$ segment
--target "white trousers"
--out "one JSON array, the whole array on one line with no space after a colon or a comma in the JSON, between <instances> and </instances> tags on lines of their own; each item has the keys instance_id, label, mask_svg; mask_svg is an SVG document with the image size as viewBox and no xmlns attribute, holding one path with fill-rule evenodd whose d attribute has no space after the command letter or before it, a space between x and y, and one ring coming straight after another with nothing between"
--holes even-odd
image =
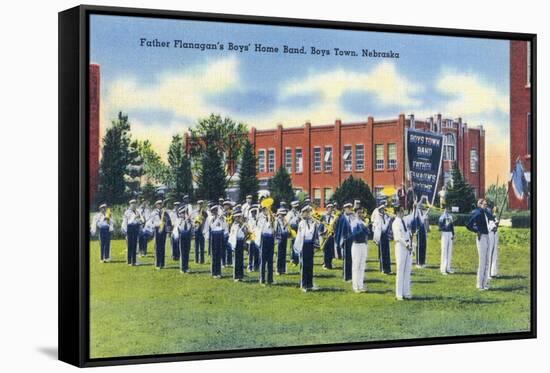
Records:
<instances>
[{"instance_id":1,"label":"white trousers","mask_svg":"<svg viewBox=\"0 0 550 373\"><path fill-rule=\"evenodd\" d=\"M441 254L440 269L441 273L451 272L452 255L453 247L452 232L441 232Z\"/></svg>"},{"instance_id":2,"label":"white trousers","mask_svg":"<svg viewBox=\"0 0 550 373\"><path fill-rule=\"evenodd\" d=\"M366 243L356 243L354 242L351 247L352 263L352 290L357 291L364 290L364 282L366 263L368 251L368 247Z\"/></svg>"},{"instance_id":3,"label":"white trousers","mask_svg":"<svg viewBox=\"0 0 550 373\"><path fill-rule=\"evenodd\" d=\"M489 269L490 265L489 260L490 260L489 249L489 235L483 233L476 241L479 259L477 275L477 288L479 289L488 287L489 277Z\"/></svg>"},{"instance_id":4,"label":"white trousers","mask_svg":"<svg viewBox=\"0 0 550 373\"><path fill-rule=\"evenodd\" d=\"M412 252L407 249L402 243L396 242L395 244L396 266L396 298L411 297L411 281L412 259Z\"/></svg>"},{"instance_id":5,"label":"white trousers","mask_svg":"<svg viewBox=\"0 0 550 373\"><path fill-rule=\"evenodd\" d=\"M489 271L491 277L494 277L498 275L499 253L499 235L498 231L494 232L489 232L489 251L490 259L489 258L490 273Z\"/></svg>"}]
</instances>

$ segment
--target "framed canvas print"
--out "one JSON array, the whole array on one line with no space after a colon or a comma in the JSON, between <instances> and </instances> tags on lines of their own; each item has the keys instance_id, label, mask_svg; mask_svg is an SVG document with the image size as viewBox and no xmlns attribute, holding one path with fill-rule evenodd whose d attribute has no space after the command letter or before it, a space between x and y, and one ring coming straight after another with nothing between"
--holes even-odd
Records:
<instances>
[{"instance_id":1,"label":"framed canvas print","mask_svg":"<svg viewBox=\"0 0 550 373\"><path fill-rule=\"evenodd\" d=\"M59 13L59 358L78 367L106 365L528 338L536 337L536 158L536 35L526 34L122 8L81 6Z\"/></svg>"}]
</instances>

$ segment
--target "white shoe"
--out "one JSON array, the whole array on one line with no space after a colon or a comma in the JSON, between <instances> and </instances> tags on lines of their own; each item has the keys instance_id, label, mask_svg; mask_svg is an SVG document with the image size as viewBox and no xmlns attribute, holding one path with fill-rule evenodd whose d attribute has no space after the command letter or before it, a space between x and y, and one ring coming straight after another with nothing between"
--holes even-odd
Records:
<instances>
[{"instance_id":1,"label":"white shoe","mask_svg":"<svg viewBox=\"0 0 550 373\"><path fill-rule=\"evenodd\" d=\"M441 272L441 274L445 276L449 274L446 272Z\"/></svg>"},{"instance_id":2,"label":"white shoe","mask_svg":"<svg viewBox=\"0 0 550 373\"><path fill-rule=\"evenodd\" d=\"M405 300L404 299L403 297L396 297L396 300L401 301Z\"/></svg>"}]
</instances>

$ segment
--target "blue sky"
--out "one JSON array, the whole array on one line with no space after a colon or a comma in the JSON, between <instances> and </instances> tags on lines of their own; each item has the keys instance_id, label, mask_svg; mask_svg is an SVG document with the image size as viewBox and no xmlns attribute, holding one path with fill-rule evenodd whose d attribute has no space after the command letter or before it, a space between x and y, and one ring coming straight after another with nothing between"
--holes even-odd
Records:
<instances>
[{"instance_id":1,"label":"blue sky","mask_svg":"<svg viewBox=\"0 0 550 373\"><path fill-rule=\"evenodd\" d=\"M499 174L502 181L508 162L509 41L496 40L273 26L92 15L91 19L90 60L101 65L101 119L102 131L119 110L128 112L136 138L148 138L161 153L165 152L172 134L181 132L210 112L220 113L259 128L270 128L281 122L286 126L302 125L308 119L314 124L332 123L338 117L344 122L363 120L372 115L375 119L394 118L400 113L413 114L422 119L440 112L445 117L461 117L471 126L483 125L487 132L487 161L500 165L487 174L490 183ZM172 48L174 38L189 42L250 45L252 51L246 52ZM392 59L334 56L334 47L346 50L356 50L360 55L362 49L399 52L400 59ZM271 46L305 47L307 54L253 53L255 43ZM140 48L140 38L170 41L171 48ZM331 51L331 55L323 57L309 54L311 46Z\"/></svg>"}]
</instances>

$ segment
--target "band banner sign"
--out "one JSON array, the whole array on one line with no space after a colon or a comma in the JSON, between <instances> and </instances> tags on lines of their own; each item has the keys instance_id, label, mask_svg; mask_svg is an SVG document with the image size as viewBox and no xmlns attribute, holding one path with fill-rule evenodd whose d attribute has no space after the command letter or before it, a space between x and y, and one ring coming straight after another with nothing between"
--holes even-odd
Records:
<instances>
[{"instance_id":1,"label":"band banner sign","mask_svg":"<svg viewBox=\"0 0 550 373\"><path fill-rule=\"evenodd\" d=\"M412 129L406 129L406 140L405 138L407 174L409 181L413 188L416 197L420 200L424 197L433 205L441 170L441 166L443 151L443 136L437 133L421 131Z\"/></svg>"}]
</instances>

